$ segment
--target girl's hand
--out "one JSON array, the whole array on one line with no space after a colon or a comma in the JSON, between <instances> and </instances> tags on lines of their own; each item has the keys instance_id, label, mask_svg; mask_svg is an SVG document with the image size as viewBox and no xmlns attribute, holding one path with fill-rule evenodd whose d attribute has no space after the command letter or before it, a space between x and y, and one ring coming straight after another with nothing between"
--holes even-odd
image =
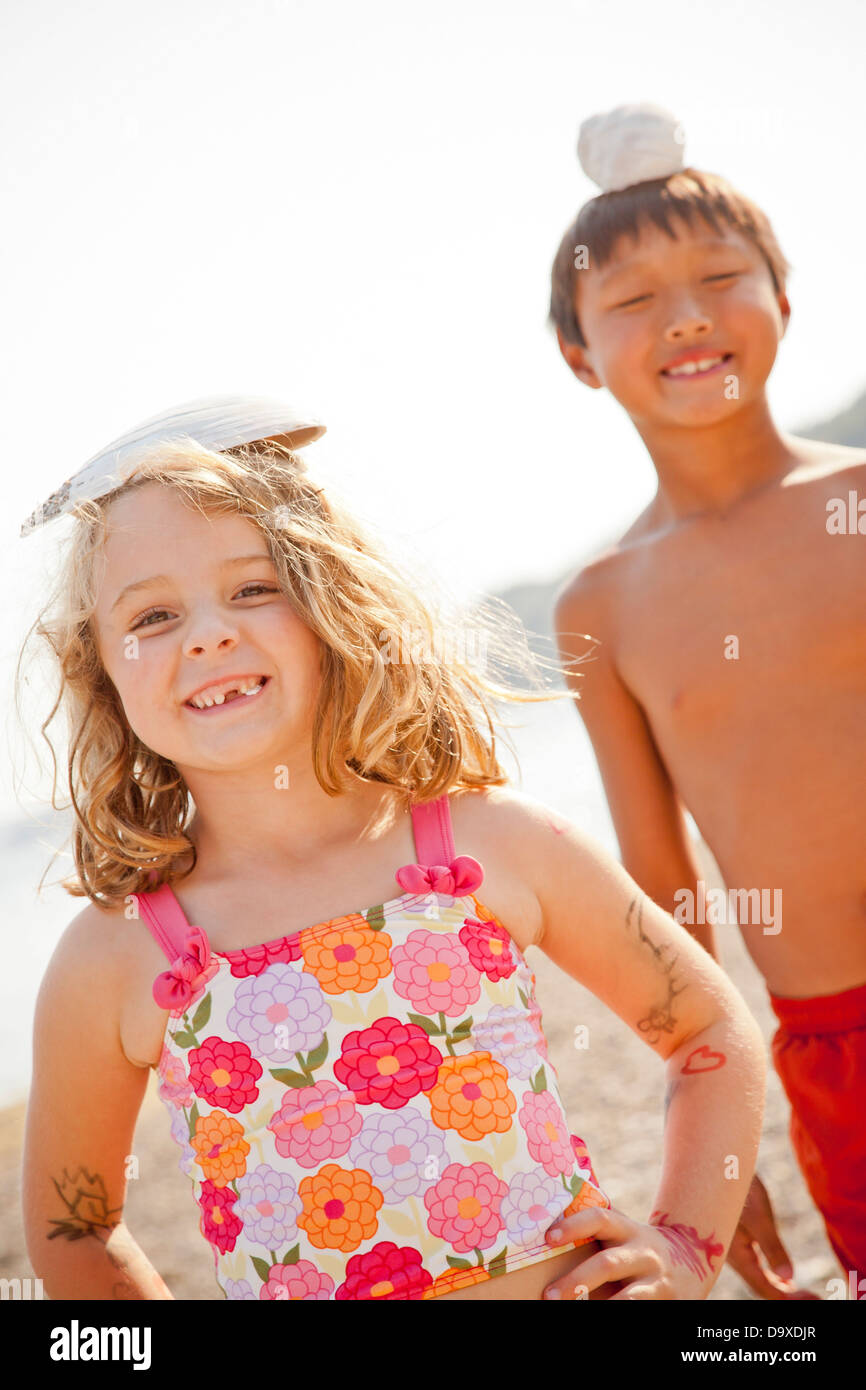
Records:
<instances>
[{"instance_id":1,"label":"girl's hand","mask_svg":"<svg viewBox=\"0 0 866 1390\"><path fill-rule=\"evenodd\" d=\"M632 1220L619 1210L593 1207L561 1219L546 1233L546 1242L552 1247L568 1244L579 1238L594 1238L606 1247L545 1289L543 1297L570 1300L588 1297L591 1292L609 1285L616 1285L610 1299L695 1300L706 1298L721 1264L724 1247L710 1238L701 1238L693 1226L665 1221L662 1212L658 1224L645 1224Z\"/></svg>"}]
</instances>

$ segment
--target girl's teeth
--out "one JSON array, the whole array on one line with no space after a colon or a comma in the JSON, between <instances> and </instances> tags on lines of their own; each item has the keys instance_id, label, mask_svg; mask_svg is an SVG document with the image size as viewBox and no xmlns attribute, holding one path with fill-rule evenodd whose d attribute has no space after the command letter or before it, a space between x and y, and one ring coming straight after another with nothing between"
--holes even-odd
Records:
<instances>
[{"instance_id":1,"label":"girl's teeth","mask_svg":"<svg viewBox=\"0 0 866 1390\"><path fill-rule=\"evenodd\" d=\"M189 702L198 709L208 708L226 703L227 695L233 691L224 692L218 691L212 696L199 696ZM236 699L242 695L253 696L261 690L265 679L261 678L253 685L245 684L236 688Z\"/></svg>"}]
</instances>

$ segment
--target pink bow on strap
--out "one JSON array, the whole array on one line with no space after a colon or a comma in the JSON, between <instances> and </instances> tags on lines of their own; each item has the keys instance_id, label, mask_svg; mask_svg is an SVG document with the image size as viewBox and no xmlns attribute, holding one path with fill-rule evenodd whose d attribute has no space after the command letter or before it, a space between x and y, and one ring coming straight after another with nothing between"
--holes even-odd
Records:
<instances>
[{"instance_id":1,"label":"pink bow on strap","mask_svg":"<svg viewBox=\"0 0 866 1390\"><path fill-rule=\"evenodd\" d=\"M483 880L483 870L479 862L471 856L460 855L448 865L422 866L416 863L401 867L395 874L397 881L406 892L417 893L431 892L451 896L456 896L470 892L479 886Z\"/></svg>"},{"instance_id":2,"label":"pink bow on strap","mask_svg":"<svg viewBox=\"0 0 866 1390\"><path fill-rule=\"evenodd\" d=\"M176 958L171 969L159 975L154 982L152 993L158 1006L173 1011L184 1009L203 991L204 986L218 971L218 962L211 958L207 939L199 927L191 926L184 940L185 953Z\"/></svg>"}]
</instances>

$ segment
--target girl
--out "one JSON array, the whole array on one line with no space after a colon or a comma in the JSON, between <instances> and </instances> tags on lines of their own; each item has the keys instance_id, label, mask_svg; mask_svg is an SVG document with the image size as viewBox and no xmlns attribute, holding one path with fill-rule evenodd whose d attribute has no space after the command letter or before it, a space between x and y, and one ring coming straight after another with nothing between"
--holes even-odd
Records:
<instances>
[{"instance_id":1,"label":"girl","mask_svg":"<svg viewBox=\"0 0 866 1390\"><path fill-rule=\"evenodd\" d=\"M715 961L567 820L511 789L495 755L492 700L557 697L508 690L464 657L466 626L447 628L336 500L314 485L297 451L269 441L218 451L190 438L157 446L129 478L102 498L81 501L54 608L37 626L56 656L70 732L68 761L76 874L63 886L90 901L63 934L39 991L22 1189L29 1256L51 1299L172 1298L124 1223L125 1167L150 1068L154 1069L226 1299L705 1299L719 1275L757 1159L766 1071L761 1033ZM665 1063L670 1103L660 1183L648 1222L613 1208L579 1139L569 1133L524 951L535 944L618 1013ZM484 632L498 643L505 628L490 622Z\"/></svg>"}]
</instances>

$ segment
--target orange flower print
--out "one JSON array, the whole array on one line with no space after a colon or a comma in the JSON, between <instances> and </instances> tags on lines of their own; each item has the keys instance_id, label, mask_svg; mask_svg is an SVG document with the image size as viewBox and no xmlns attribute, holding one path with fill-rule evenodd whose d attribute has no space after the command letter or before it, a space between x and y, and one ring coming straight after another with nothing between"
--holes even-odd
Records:
<instances>
[{"instance_id":1,"label":"orange flower print","mask_svg":"<svg viewBox=\"0 0 866 1390\"><path fill-rule=\"evenodd\" d=\"M244 1138L244 1127L235 1119L219 1110L214 1110L205 1116L201 1116L196 1120L194 1133L190 1142L197 1156L195 1162L201 1167L206 1178L211 1180L215 1187L225 1187L234 1179L243 1175L246 1170L246 1156L251 1148Z\"/></svg>"},{"instance_id":2,"label":"orange flower print","mask_svg":"<svg viewBox=\"0 0 866 1390\"><path fill-rule=\"evenodd\" d=\"M588 1182L584 1182L575 1198L562 1212L562 1216L567 1216L588 1208L595 1207L610 1208L610 1202L604 1194L596 1189ZM584 1243L581 1239L573 1243L576 1244ZM593 1238L587 1236L587 1240Z\"/></svg>"},{"instance_id":3,"label":"orange flower print","mask_svg":"<svg viewBox=\"0 0 866 1390\"><path fill-rule=\"evenodd\" d=\"M325 994L335 995L348 992L367 993L393 971L390 958L391 939L385 932L372 930L362 915L355 913L334 919L314 929L306 929L300 933L299 942L304 962L304 970L314 975Z\"/></svg>"},{"instance_id":4,"label":"orange flower print","mask_svg":"<svg viewBox=\"0 0 866 1390\"><path fill-rule=\"evenodd\" d=\"M435 1298L489 1279L490 1275L483 1265L476 1265L469 1268L450 1269L437 1277L425 1290L422 1295L423 1299Z\"/></svg>"},{"instance_id":5,"label":"orange flower print","mask_svg":"<svg viewBox=\"0 0 866 1390\"><path fill-rule=\"evenodd\" d=\"M431 1119L439 1128L456 1130L466 1140L482 1140L487 1134L505 1132L510 1128L517 1101L508 1086L508 1073L505 1067L488 1052L480 1051L465 1055L445 1058L439 1068L436 1083L427 1094L431 1104Z\"/></svg>"},{"instance_id":6,"label":"orange flower print","mask_svg":"<svg viewBox=\"0 0 866 1390\"><path fill-rule=\"evenodd\" d=\"M383 1193L373 1185L371 1175L363 1169L343 1169L333 1162L323 1166L316 1174L305 1177L299 1184L298 1192L303 1204L303 1213L297 1217L297 1226L304 1230L310 1243L317 1248L352 1251L376 1232L378 1224L377 1214L384 1201Z\"/></svg>"}]
</instances>

